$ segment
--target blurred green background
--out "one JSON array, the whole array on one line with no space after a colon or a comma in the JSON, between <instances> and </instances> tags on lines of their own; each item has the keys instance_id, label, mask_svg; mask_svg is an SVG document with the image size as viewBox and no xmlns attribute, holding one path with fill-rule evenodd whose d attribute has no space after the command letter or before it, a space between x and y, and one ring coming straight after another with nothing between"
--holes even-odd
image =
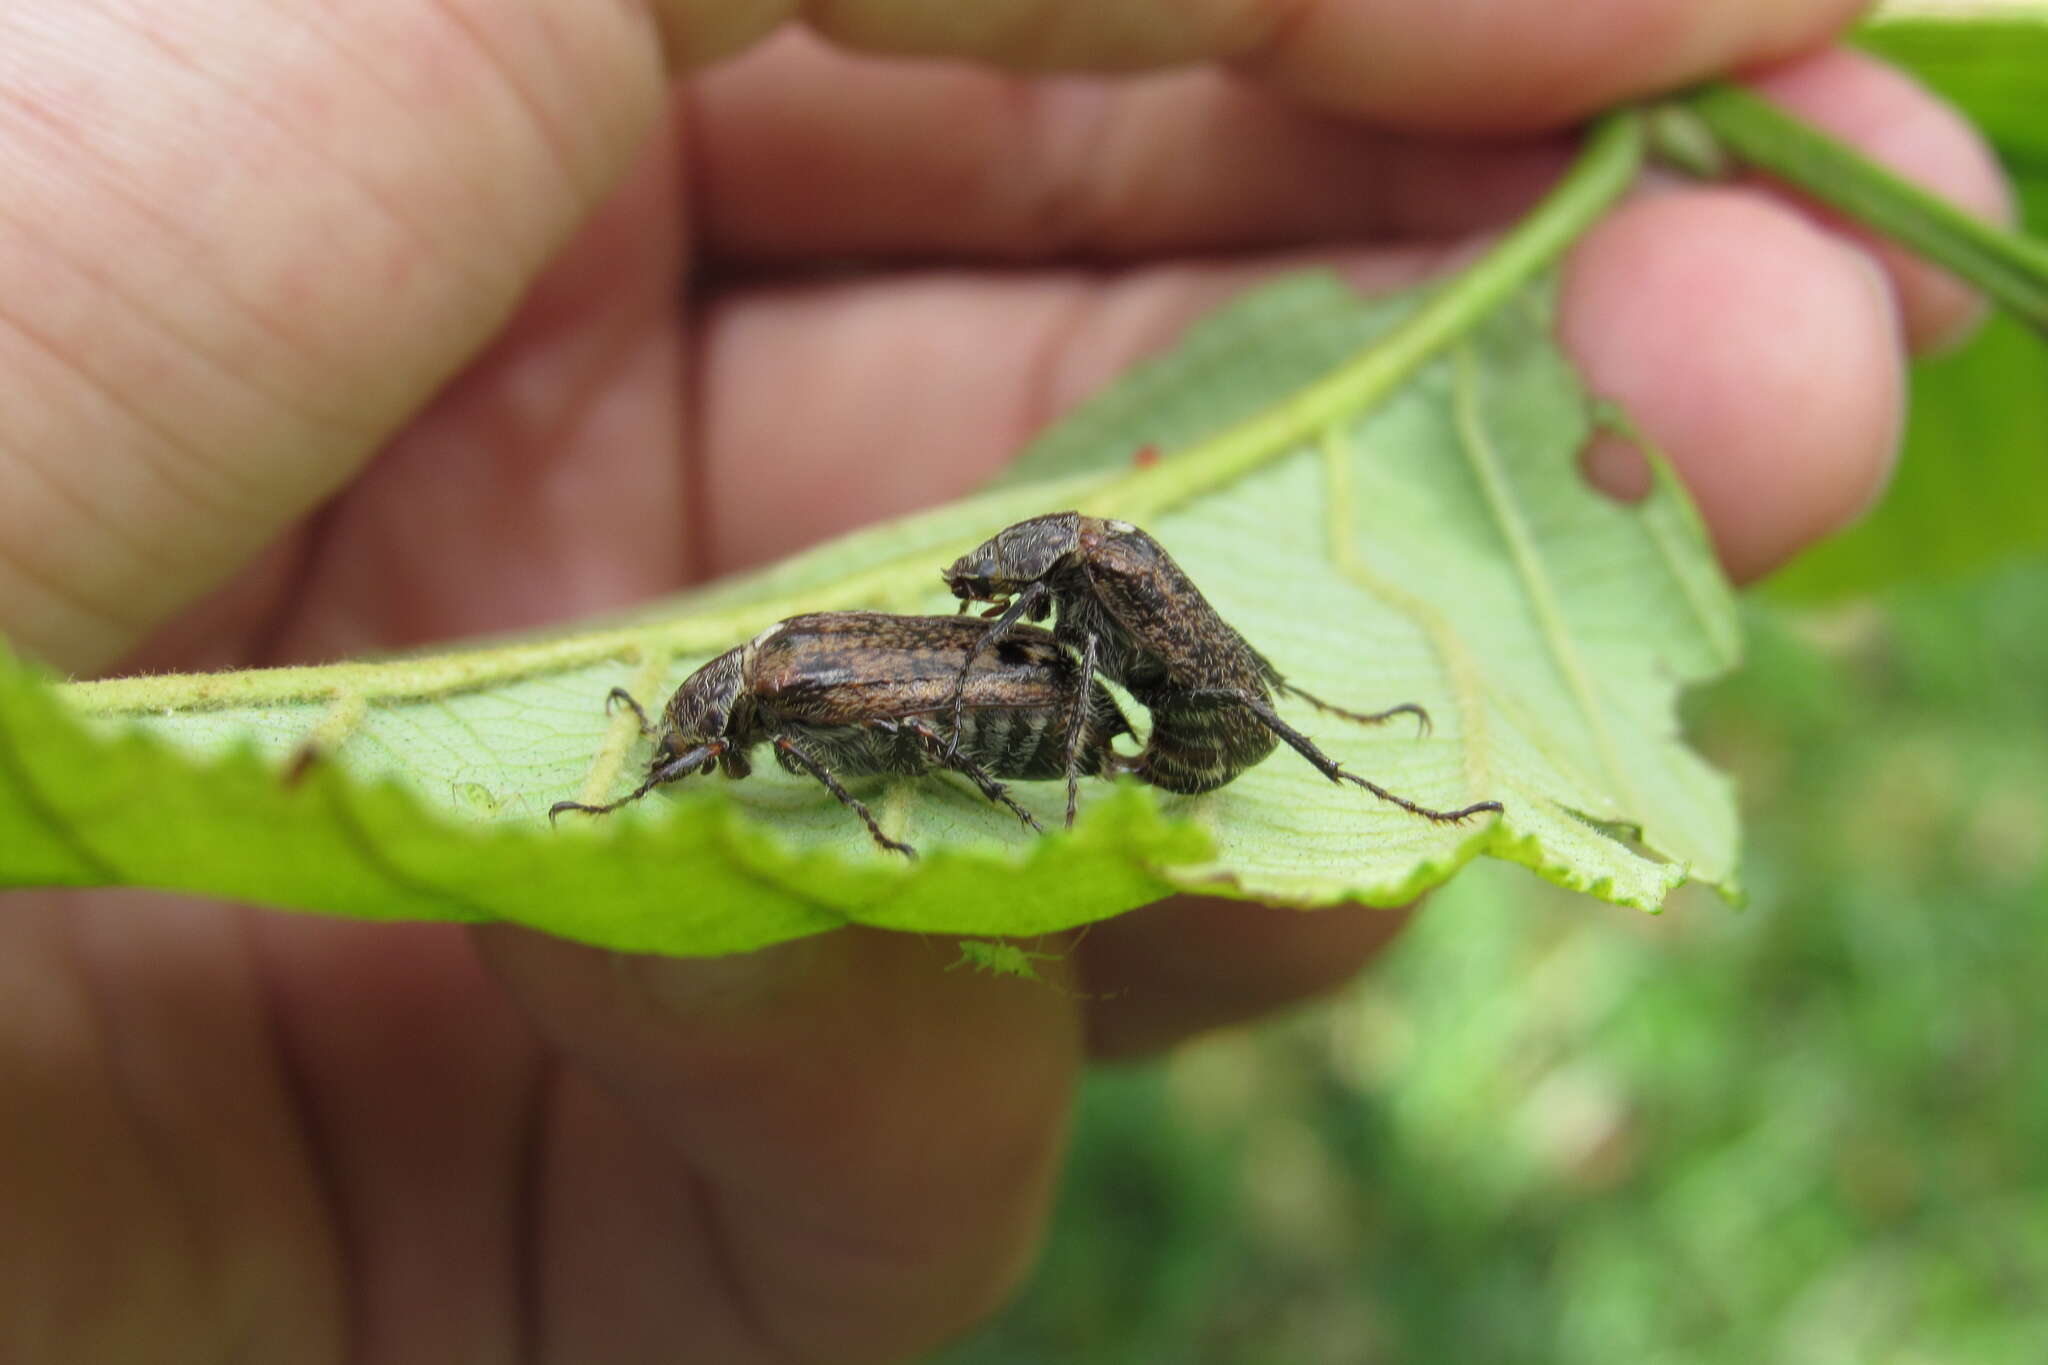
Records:
<instances>
[{"instance_id":1,"label":"blurred green background","mask_svg":"<svg viewBox=\"0 0 2048 1365\"><path fill-rule=\"evenodd\" d=\"M1154 1065L1099 1074L1085 1091L1074 1158L1047 1253L1022 1300L988 1329L938 1358L944 1364L1368 1365L1372 1362L2016 1362L2048 1359L2048 1059L2048 619L2048 361L2038 341L2005 324L1919 375L1907 462L1895 494L1866 527L1814 558L1750 608L1749 665L1688 707L1691 733L1742 785L1751 904L1743 911L1685 892L1657 919L1556 892L1501 864L1472 868L1441 893L1378 968L1344 996L1259 1030L1221 1036ZM1911 24L1868 35L1976 116L2017 174L2036 231L2048 206L2048 26Z\"/></svg>"},{"instance_id":2,"label":"blurred green background","mask_svg":"<svg viewBox=\"0 0 2048 1365\"><path fill-rule=\"evenodd\" d=\"M992 1328L941 1358L950 1365L1038 1362L1630 1362L2019 1362L2048 1358L2048 1061L2048 935L2048 564L1837 607L1755 612L1750 666L1693 707L1693 732L1742 782L1750 843L1748 909L1683 892L1658 919L1567 895L1498 864L1460 875L1373 973L1343 997L1265 1029L1213 1039L1157 1065L1100 1074L1085 1093L1075 1158L1047 1256L1024 1299Z\"/></svg>"}]
</instances>

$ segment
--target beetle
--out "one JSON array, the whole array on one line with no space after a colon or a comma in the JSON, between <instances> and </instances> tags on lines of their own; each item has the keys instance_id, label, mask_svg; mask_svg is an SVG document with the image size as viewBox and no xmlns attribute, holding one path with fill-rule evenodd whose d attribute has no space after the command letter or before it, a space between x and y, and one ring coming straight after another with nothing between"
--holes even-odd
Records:
<instances>
[{"instance_id":1,"label":"beetle","mask_svg":"<svg viewBox=\"0 0 2048 1365\"><path fill-rule=\"evenodd\" d=\"M914 857L912 847L885 835L869 808L844 788L840 776L918 776L943 767L960 773L1035 831L1041 827L997 779L1052 780L1073 773L1111 775L1127 760L1111 748L1115 737L1134 733L1115 701L1100 683L1082 684L1078 665L1047 631L1026 627L997 643L991 657L978 622L956 616L910 617L856 611L792 616L702 666L677 688L656 725L627 691L615 687L605 703L624 702L640 717L642 733L656 742L644 781L628 795L602 805L560 801L548 811L551 820L568 810L603 815L693 773L743 779L752 772L749 750L768 742L783 769L813 777L860 818L881 848ZM971 653L980 661L961 678Z\"/></svg>"},{"instance_id":2,"label":"beetle","mask_svg":"<svg viewBox=\"0 0 2048 1365\"><path fill-rule=\"evenodd\" d=\"M1350 782L1410 813L1444 824L1503 809L1497 801L1481 801L1452 811L1427 808L1348 771L1278 715L1272 703L1275 691L1299 697L1321 710L1364 724L1376 724L1407 713L1427 730L1427 712L1410 702L1372 713L1358 713L1327 703L1291 683L1223 619L1157 540L1130 522L1064 512L1043 515L1009 526L941 572L963 613L976 602L991 604L983 617L992 621L959 667L957 705L965 705L964 682L983 649L996 647L1026 620L1039 622L1057 612L1053 634L1079 658L1081 686L1092 686L1098 671L1127 689L1152 714L1153 726L1143 751L1124 768L1167 791L1194 794L1216 789L1268 757L1282 740L1333 782ZM1077 714L1067 736L1078 759L1083 733ZM1073 819L1078 769L1068 773L1068 821Z\"/></svg>"}]
</instances>

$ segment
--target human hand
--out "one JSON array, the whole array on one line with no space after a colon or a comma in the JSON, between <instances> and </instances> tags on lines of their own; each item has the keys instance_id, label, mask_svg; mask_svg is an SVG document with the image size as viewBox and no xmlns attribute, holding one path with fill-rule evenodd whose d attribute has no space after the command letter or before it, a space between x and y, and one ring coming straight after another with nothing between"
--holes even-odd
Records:
<instances>
[{"instance_id":1,"label":"human hand","mask_svg":"<svg viewBox=\"0 0 2048 1365\"><path fill-rule=\"evenodd\" d=\"M317 659L553 620L642 597L973 486L1037 426L1228 294L1275 268L1324 259L1370 288L1414 281L1531 202L1563 155L1547 132L1618 98L1813 49L1846 17L1842 3L1505 4L1484 32L1447 32L1456 9L1351 3L1313 7L1119 0L983 36L962 28L1007 7L839 3L837 31L874 46L978 52L1016 66L1145 68L1222 53L1244 79L1201 65L1120 85L858 60L785 34L669 96L660 59L694 66L766 29L784 4L189 4L151 29L108 0L22 0L0 45L0 300L0 629L60 667L213 667ZM898 1358L985 1314L1027 1258L1058 1160L1069 1091L1086 1056L1139 1052L1306 995L1348 976L1398 922L1382 914L1292 915L1212 902L1151 908L1101 926L1068 964L1096 999L954 972L920 939L852 931L715 963L628 959L515 931L314 921L166 897L96 892L12 898L0 958L0 1209L0 1356L27 1361L206 1358L863 1360ZM1896 437L1904 346L1953 334L1971 310L1954 286L1756 189L1711 187L1641 196L1579 245L1566 272L1562 330L1595 388L1620 400L1677 461L1737 576L1757 575L1854 514L1881 480ZM1772 94L1971 206L2001 212L2001 183L1968 133L1922 96L1853 57L1816 55L1769 76ZM1480 145L1411 134L1488 132Z\"/></svg>"}]
</instances>

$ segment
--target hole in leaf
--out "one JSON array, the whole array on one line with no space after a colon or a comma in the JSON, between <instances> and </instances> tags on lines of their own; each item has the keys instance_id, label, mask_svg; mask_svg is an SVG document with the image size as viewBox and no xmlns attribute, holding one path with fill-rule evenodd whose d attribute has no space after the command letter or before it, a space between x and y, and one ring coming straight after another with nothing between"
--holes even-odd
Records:
<instances>
[{"instance_id":1,"label":"hole in leaf","mask_svg":"<svg viewBox=\"0 0 2048 1365\"><path fill-rule=\"evenodd\" d=\"M1583 474L1592 485L1617 500L1632 504L1641 502L1652 489L1652 478L1649 462L1634 441L1614 431L1598 431L1580 452L1580 467Z\"/></svg>"}]
</instances>

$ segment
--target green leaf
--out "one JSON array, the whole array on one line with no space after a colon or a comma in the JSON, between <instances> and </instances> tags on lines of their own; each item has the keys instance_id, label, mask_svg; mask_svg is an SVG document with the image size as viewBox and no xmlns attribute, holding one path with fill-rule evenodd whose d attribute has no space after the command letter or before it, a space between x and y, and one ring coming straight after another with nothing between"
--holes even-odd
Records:
<instances>
[{"instance_id":1,"label":"green leaf","mask_svg":"<svg viewBox=\"0 0 2048 1365\"><path fill-rule=\"evenodd\" d=\"M2048 61L2048 6L2038 6L2030 13L1959 12L1951 16L1914 15L1883 18L1858 30L1856 45L1905 69L1926 86L1955 105L1992 144L2019 189L2024 220L2037 234L2048 220L2048 123L2041 118L2044 66Z\"/></svg>"},{"instance_id":2,"label":"green leaf","mask_svg":"<svg viewBox=\"0 0 2048 1365\"><path fill-rule=\"evenodd\" d=\"M1053 430L1018 462L1026 481L831 544L752 578L601 630L387 663L72 684L52 690L15 662L0 663L0 883L147 884L361 917L509 920L617 948L689 954L727 953L851 923L961 935L1028 935L1084 923L1184 889L1302 904L1409 899L1481 852L1526 864L1559 883L1648 908L1688 875L1731 886L1735 831L1729 788L1679 742L1674 707L1679 686L1726 669L1737 650L1732 607L1688 504L1667 474L1643 503L1626 507L1588 491L1575 463L1597 412L1552 342L1549 288L1524 293L1368 414L1342 416L1222 475L1193 452L1132 473L1131 452L1147 441L1183 442L1296 401L1301 381L1375 336L1398 336L1434 305L1422 296L1364 304L1333 279L1313 275L1276 284L1228 309ZM857 605L907 612L950 609L936 568L1012 519L1072 505L1142 519L1237 626L1303 687L1356 708L1422 701L1437 723L1426 740L1404 726L1362 728L1305 710L1294 718L1349 767L1415 799L1444 807L1490 796L1507 803L1505 819L1440 828L1327 781L1284 749L1225 789L1195 799L1091 782L1078 829L1037 838L952 778L876 782L868 793L885 825L925 855L913 865L876 852L860 825L813 783L763 762L748 781L694 780L601 821L545 821L550 803L623 791L646 754L630 720L602 712L613 685L656 699L705 659L796 610ZM1018 784L1017 795L1053 826L1064 799L1057 784Z\"/></svg>"},{"instance_id":3,"label":"green leaf","mask_svg":"<svg viewBox=\"0 0 2048 1365\"><path fill-rule=\"evenodd\" d=\"M2026 327L1999 316L1963 349L1915 364L1906 433L1897 470L1883 498L1858 526L1810 551L1771 582L1768 592L1775 601L1826 601L1867 593L1898 584L1951 578L2048 549L2048 349Z\"/></svg>"},{"instance_id":4,"label":"green leaf","mask_svg":"<svg viewBox=\"0 0 2048 1365\"><path fill-rule=\"evenodd\" d=\"M1824 600L1872 591L1891 584L1952 577L2048 548L2048 350L2040 336L2011 318L1995 317L1962 349L1916 363L1900 466L1886 497L1858 527L1812 550L1770 586L1780 600ZM1858 44L1902 67L1959 108L1989 140L2014 183L2022 224L2037 237L2048 233L2048 121L2040 116L2048 97L2048 13L2031 17L1904 18L1870 25L1858 34Z\"/></svg>"}]
</instances>

